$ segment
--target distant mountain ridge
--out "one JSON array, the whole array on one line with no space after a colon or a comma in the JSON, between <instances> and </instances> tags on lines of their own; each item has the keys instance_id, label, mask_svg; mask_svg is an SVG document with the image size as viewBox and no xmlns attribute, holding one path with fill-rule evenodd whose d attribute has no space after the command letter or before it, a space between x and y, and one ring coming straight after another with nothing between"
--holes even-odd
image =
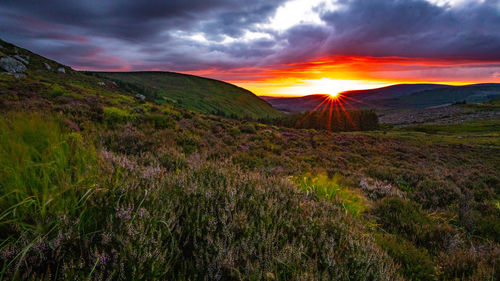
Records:
<instances>
[{"instance_id":1,"label":"distant mountain ridge","mask_svg":"<svg viewBox=\"0 0 500 281\"><path fill-rule=\"evenodd\" d=\"M500 97L500 84L492 83L485 83L460 86L455 86L439 84L398 84L380 88L365 90L348 91L342 93L342 105L349 109L372 109L383 110L416 109L438 106L465 101L469 103L478 103ZM283 111L292 113L309 111L315 109L322 109L325 105L319 106L329 95L312 95L300 97L260 97L266 100L276 108Z\"/></svg>"}]
</instances>

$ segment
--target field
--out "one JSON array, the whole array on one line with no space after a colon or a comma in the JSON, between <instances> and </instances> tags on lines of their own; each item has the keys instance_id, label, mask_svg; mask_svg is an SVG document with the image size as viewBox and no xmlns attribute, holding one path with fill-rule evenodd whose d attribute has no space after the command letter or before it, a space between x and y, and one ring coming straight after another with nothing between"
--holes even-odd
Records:
<instances>
[{"instance_id":1,"label":"field","mask_svg":"<svg viewBox=\"0 0 500 281\"><path fill-rule=\"evenodd\" d=\"M425 124L395 128L387 125L369 127L370 131L336 132L319 128L296 128L277 122L262 123L193 111L174 104L137 99L124 87L98 77L68 70L65 74L38 69L27 71L27 77L19 79L0 74L0 280L398 280L499 280L500 273L500 119L473 121L460 124ZM473 110L495 110L495 103L474 106ZM29 65L42 64L41 59Z\"/></svg>"},{"instance_id":2,"label":"field","mask_svg":"<svg viewBox=\"0 0 500 281\"><path fill-rule=\"evenodd\" d=\"M2 278L88 278L137 276L136 279L322 279L352 280L375 279L449 280L454 279L496 280L498 273L500 225L499 214L500 162L498 120L460 125L432 125L382 131L341 133L309 129L293 129L174 110L162 114L147 102L138 106L144 110L132 119L119 111L102 110L100 119L89 111L79 117L56 112L59 106L48 99L43 103L54 107L54 113L43 113L38 110L4 110L1 129L1 185L3 196L0 204L2 217Z\"/></svg>"}]
</instances>

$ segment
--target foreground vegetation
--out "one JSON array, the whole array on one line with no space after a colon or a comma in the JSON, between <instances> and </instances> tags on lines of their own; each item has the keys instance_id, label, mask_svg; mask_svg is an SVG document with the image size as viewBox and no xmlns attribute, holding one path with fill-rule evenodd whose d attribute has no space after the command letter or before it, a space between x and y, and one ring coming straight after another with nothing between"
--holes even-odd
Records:
<instances>
[{"instance_id":1,"label":"foreground vegetation","mask_svg":"<svg viewBox=\"0 0 500 281\"><path fill-rule=\"evenodd\" d=\"M292 128L305 129L319 129L337 132L358 131L362 131L375 130L379 128L378 117L374 111L368 110L349 110L330 108L330 109L305 112L306 113L297 113L273 119L262 119L261 122Z\"/></svg>"},{"instance_id":2,"label":"foreground vegetation","mask_svg":"<svg viewBox=\"0 0 500 281\"><path fill-rule=\"evenodd\" d=\"M498 275L499 244L498 149L477 146L466 149L453 145L412 143L418 138L419 131L411 141L400 140L391 133L386 137L373 133L336 134L325 131L295 130L207 116L187 115L180 112L169 117L174 121L164 126L152 119L140 118L141 123L103 118L100 123L72 120L65 114L7 113L1 122L2 160L1 178L2 278L77 278L172 279L281 279L392 280L408 278L414 280L448 280L456 278L467 280L495 280Z\"/></svg>"},{"instance_id":3,"label":"foreground vegetation","mask_svg":"<svg viewBox=\"0 0 500 281\"><path fill-rule=\"evenodd\" d=\"M60 122L37 115L15 115L3 120L0 127L2 140L0 180L3 197L0 203L2 223L2 277L35 278L49 277L59 279L91 277L95 279L121 278L146 279L228 279L285 279L301 277L307 279L366 279L393 280L398 278L392 260L377 247L373 239L362 235L365 227L357 223L353 217L343 212L341 201L331 198L326 202L309 193L301 192L283 178L243 171L233 164L202 159L199 153L185 159L180 151L160 150L156 158L152 151L145 151L133 156L139 149L126 148L113 142L96 153L92 143L84 143L80 134L60 128ZM136 146L141 133L129 127L129 140L122 145ZM116 131L104 137L105 140L120 131Z\"/></svg>"},{"instance_id":4,"label":"foreground vegetation","mask_svg":"<svg viewBox=\"0 0 500 281\"><path fill-rule=\"evenodd\" d=\"M478 280L497 280L500 276L500 137L497 130L500 120L458 125L426 126L397 129L382 128L377 131L340 133L319 129L296 129L276 124L265 124L197 113L167 104L135 99L132 94L106 80L103 88L98 78L71 71L63 74L33 68L23 80L0 74L0 280L46 279L107 280ZM30 65L44 62L35 56Z\"/></svg>"}]
</instances>

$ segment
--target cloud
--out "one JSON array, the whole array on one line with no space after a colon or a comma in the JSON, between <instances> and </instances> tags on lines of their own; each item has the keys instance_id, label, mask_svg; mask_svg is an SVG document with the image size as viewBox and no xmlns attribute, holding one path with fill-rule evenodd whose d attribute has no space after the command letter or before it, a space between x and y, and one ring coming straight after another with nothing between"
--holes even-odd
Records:
<instances>
[{"instance_id":1,"label":"cloud","mask_svg":"<svg viewBox=\"0 0 500 281\"><path fill-rule=\"evenodd\" d=\"M331 34L326 52L347 55L391 56L459 59L500 60L500 31L500 12L494 8L491 1L448 9L420 0L396 1L383 1L355 0L344 10L324 13L322 18L334 30Z\"/></svg>"},{"instance_id":2,"label":"cloud","mask_svg":"<svg viewBox=\"0 0 500 281\"><path fill-rule=\"evenodd\" d=\"M236 74L245 69L250 70L247 77L255 77L256 69L279 69L291 64L327 57L350 56L419 58L423 60L444 59L452 62L468 60L489 63L500 61L500 8L497 0L472 1L468 0L303 0L277 1L257 0L253 1L233 0L152 1L50 0L29 0L21 1L8 0L0 2L0 36L6 40L80 69L120 69L143 70L153 69L196 72L229 73L232 69Z\"/></svg>"}]
</instances>

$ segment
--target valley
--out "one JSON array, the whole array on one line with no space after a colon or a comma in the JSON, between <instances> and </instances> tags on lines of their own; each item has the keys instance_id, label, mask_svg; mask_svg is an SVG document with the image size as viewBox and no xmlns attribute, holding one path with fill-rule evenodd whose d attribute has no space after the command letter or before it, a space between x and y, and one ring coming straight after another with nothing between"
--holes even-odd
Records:
<instances>
[{"instance_id":1,"label":"valley","mask_svg":"<svg viewBox=\"0 0 500 281\"><path fill-rule=\"evenodd\" d=\"M1 58L12 58L26 67L22 72L5 70L0 76L0 275L2 280L86 279L179 280L498 280L500 272L500 121L496 84L453 87L440 85L394 86L387 100L381 92L379 99L360 91L357 98L383 107L384 115L352 108L326 119L328 111L302 114L296 123L292 112L313 109L321 96L264 101L250 92L224 82L181 74L160 72L129 72L123 73L81 72L2 41ZM316 128L311 116L334 123L325 128ZM467 103L431 109L424 108L466 99Z\"/></svg>"}]
</instances>

